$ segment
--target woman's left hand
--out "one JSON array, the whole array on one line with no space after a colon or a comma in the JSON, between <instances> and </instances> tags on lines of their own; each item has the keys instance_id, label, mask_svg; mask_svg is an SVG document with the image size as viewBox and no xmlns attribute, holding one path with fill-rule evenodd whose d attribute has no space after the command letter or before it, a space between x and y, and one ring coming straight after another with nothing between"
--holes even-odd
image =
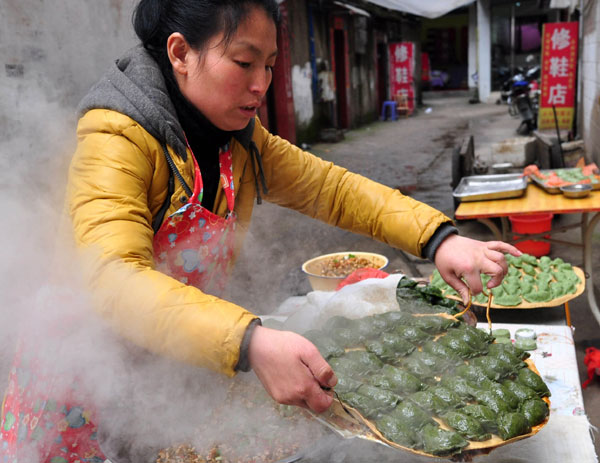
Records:
<instances>
[{"instance_id":1,"label":"woman's left hand","mask_svg":"<svg viewBox=\"0 0 600 463\"><path fill-rule=\"evenodd\" d=\"M508 271L508 266L503 253L508 253L514 256L521 256L521 252L513 246L500 241L485 242L471 239L457 235L450 235L439 245L434 258L435 264L444 280L460 294L465 305L469 302L469 288L474 295L483 291L480 274L488 274L491 278L486 287L491 288L499 285Z\"/></svg>"}]
</instances>

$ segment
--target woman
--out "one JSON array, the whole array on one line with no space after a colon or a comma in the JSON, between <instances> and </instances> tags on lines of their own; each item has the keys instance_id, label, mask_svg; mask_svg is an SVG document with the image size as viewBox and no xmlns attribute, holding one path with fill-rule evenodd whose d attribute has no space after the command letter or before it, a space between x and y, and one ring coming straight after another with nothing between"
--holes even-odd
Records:
<instances>
[{"instance_id":1,"label":"woman","mask_svg":"<svg viewBox=\"0 0 600 463\"><path fill-rule=\"evenodd\" d=\"M493 275L489 287L499 284L507 270L503 253L520 254L514 247L498 242L483 243L458 236L450 220L441 213L398 192L322 160L265 131L255 114L270 84L277 54L276 35L278 12L276 0L141 0L134 14L134 28L143 45L128 51L82 101L78 132L78 146L70 167L68 205L76 241L90 267L94 298L100 312L122 336L151 351L229 375L252 369L274 400L323 412L333 401L324 388L336 386L336 376L312 343L297 334L264 328L257 317L241 307L218 297L250 221L254 199L271 201L336 226L364 234L410 252L433 260L444 278L466 298L467 284L475 294L481 291L480 272Z\"/></svg>"}]
</instances>

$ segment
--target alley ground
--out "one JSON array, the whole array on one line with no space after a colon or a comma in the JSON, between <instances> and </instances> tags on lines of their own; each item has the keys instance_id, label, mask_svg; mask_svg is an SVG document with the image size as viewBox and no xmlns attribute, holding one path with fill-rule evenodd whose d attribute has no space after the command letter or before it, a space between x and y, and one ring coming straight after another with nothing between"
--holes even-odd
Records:
<instances>
[{"instance_id":1,"label":"alley ground","mask_svg":"<svg viewBox=\"0 0 600 463\"><path fill-rule=\"evenodd\" d=\"M346 133L344 141L334 144L316 144L308 149L316 155L411 195L416 199L427 203L453 217L451 178L451 152L468 135L474 136L476 154L484 152L490 144L516 136L517 121L508 115L506 106L492 104L468 104L468 94L456 93L451 95L426 94L423 107L412 117L396 121L377 122ZM404 273L414 276L429 276L433 268L432 264L366 238L330 227L300 214L268 204L256 206L251 228L236 273L237 288L233 299L258 313L270 313L287 297L306 293L311 290L299 267L304 261L320 254L339 251L371 251L386 255L391 260L387 271ZM600 347L600 327L590 312L586 297L582 295L570 303L580 377L585 379L587 374L583 360L584 351L590 344ZM508 311L493 316L496 321L551 324L564 322L564 310L559 307L524 311ZM592 425L600 428L600 381L596 381L583 391L586 412ZM486 240L493 239L490 230L475 221L461 221L456 224L464 236ZM582 266L583 260L579 251L553 244L551 256L564 258L575 265ZM596 230L594 238L594 270L597 281L600 269L600 230ZM555 224L573 220L573 215L554 218ZM600 439L596 439L596 453L600 453Z\"/></svg>"}]
</instances>

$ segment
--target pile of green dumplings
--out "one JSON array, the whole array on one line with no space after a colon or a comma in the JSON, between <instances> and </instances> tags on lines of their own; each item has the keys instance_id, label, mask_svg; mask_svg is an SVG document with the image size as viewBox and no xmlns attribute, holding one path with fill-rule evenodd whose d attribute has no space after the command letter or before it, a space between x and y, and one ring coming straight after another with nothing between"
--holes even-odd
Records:
<instances>
[{"instance_id":1,"label":"pile of green dumplings","mask_svg":"<svg viewBox=\"0 0 600 463\"><path fill-rule=\"evenodd\" d=\"M502 306L518 306L524 301L532 304L549 302L561 298L566 295L575 293L581 281L569 263L565 263L561 258L550 259L547 255L538 259L530 254L524 254L519 257L505 254L508 265L508 273L500 285L490 290L485 287L491 277L482 273L481 280L485 291L473 297L472 302L484 305L487 304L489 292L493 293L493 303ZM437 287L447 296L453 295L458 296L457 292L444 281L436 269L432 277L431 285Z\"/></svg>"},{"instance_id":2,"label":"pile of green dumplings","mask_svg":"<svg viewBox=\"0 0 600 463\"><path fill-rule=\"evenodd\" d=\"M401 446L440 456L460 454L470 441L487 441L494 434L504 440L529 433L532 427L544 422L550 411L542 397L550 396L549 389L539 375L529 369L524 361L530 354L509 344L495 344L490 334L456 320L436 315L418 316L405 310L399 310L352 320L338 315L328 320L320 330L311 330L303 335L313 342L332 367L339 379L335 390L341 402L354 408L374 424L385 438Z\"/></svg>"}]
</instances>

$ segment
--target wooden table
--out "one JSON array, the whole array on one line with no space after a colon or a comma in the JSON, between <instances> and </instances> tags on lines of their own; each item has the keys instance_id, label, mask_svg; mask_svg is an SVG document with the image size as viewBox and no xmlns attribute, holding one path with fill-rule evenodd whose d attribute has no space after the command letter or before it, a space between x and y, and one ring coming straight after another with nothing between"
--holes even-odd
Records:
<instances>
[{"instance_id":1,"label":"wooden table","mask_svg":"<svg viewBox=\"0 0 600 463\"><path fill-rule=\"evenodd\" d=\"M600 325L600 311L595 297L593 283L592 246L593 231L600 218L600 191L593 191L588 197L579 199L569 199L560 194L549 194L540 187L530 184L522 197L511 199L502 199L485 201L461 202L455 213L455 218L460 220L475 219L488 226L498 240L514 243L531 239L577 247L583 250L584 271L590 283L587 287L587 295L591 311ZM579 223L554 228L549 232L530 234L519 233L520 238L515 240L509 234L508 216L538 214L542 213L565 214L582 214ZM551 236L575 228L581 228L581 241L577 243L553 238ZM498 228L491 218L501 218L501 229Z\"/></svg>"}]
</instances>

